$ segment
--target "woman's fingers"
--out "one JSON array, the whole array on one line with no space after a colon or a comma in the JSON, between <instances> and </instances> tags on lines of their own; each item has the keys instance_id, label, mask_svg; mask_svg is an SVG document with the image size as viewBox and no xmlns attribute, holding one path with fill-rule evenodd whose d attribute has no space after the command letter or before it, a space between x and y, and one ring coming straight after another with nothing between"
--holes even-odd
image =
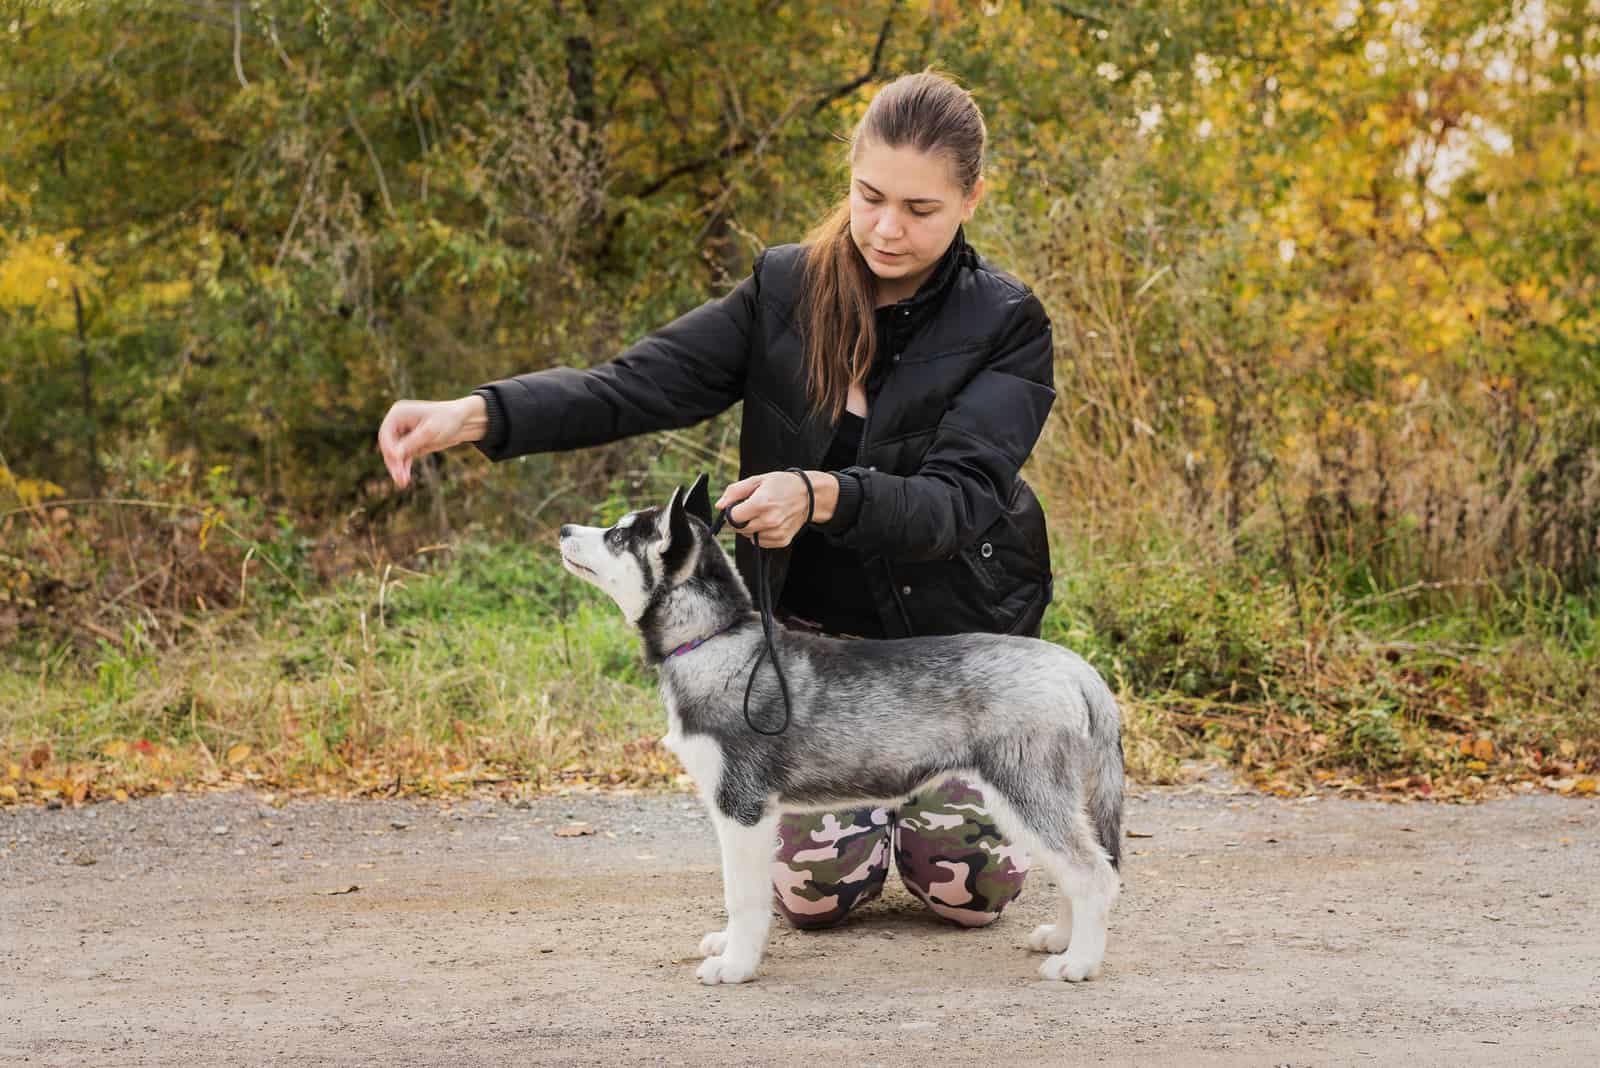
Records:
<instances>
[{"instance_id":1,"label":"woman's fingers","mask_svg":"<svg viewBox=\"0 0 1600 1068\"><path fill-rule=\"evenodd\" d=\"M379 446L390 475L398 487L403 489L409 487L412 461L438 448L437 403L403 400L395 403L386 415L379 432Z\"/></svg>"},{"instance_id":2,"label":"woman's fingers","mask_svg":"<svg viewBox=\"0 0 1600 1068\"><path fill-rule=\"evenodd\" d=\"M805 507L803 499L796 508L795 493L805 493L794 479L785 480L761 475L731 485L724 491L723 500L739 500L728 512L730 522L741 536L757 539L763 547L778 548L788 545L804 521ZM754 487L741 501L737 491L743 490L747 485ZM785 481L792 482L793 486L786 486Z\"/></svg>"},{"instance_id":3,"label":"woman's fingers","mask_svg":"<svg viewBox=\"0 0 1600 1068\"><path fill-rule=\"evenodd\" d=\"M757 490L765 478L765 474L746 478L727 486L713 507L720 510L744 500Z\"/></svg>"},{"instance_id":4,"label":"woman's fingers","mask_svg":"<svg viewBox=\"0 0 1600 1068\"><path fill-rule=\"evenodd\" d=\"M404 488L408 482L409 460L403 440L414 425L414 419L403 401L392 405L381 424L378 439L381 454L391 477L398 487Z\"/></svg>"},{"instance_id":5,"label":"woman's fingers","mask_svg":"<svg viewBox=\"0 0 1600 1068\"><path fill-rule=\"evenodd\" d=\"M760 502L751 500L761 486L765 476L759 475L741 480L727 486L713 507L720 510L726 509L729 522L742 535L748 532L747 523L760 513Z\"/></svg>"}]
</instances>

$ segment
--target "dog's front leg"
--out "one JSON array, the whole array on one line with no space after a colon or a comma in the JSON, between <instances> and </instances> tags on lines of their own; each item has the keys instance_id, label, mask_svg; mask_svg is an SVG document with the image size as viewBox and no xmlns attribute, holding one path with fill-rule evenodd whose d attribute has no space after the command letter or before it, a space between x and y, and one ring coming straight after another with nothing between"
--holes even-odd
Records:
<instances>
[{"instance_id":1,"label":"dog's front leg","mask_svg":"<svg viewBox=\"0 0 1600 1068\"><path fill-rule=\"evenodd\" d=\"M707 985L744 982L752 978L763 955L771 923L772 895L770 864L775 851L777 812L769 812L754 826L742 824L719 811L713 803L710 810L721 848L728 925L725 931L706 935L701 951L716 954L707 957L696 974Z\"/></svg>"}]
</instances>

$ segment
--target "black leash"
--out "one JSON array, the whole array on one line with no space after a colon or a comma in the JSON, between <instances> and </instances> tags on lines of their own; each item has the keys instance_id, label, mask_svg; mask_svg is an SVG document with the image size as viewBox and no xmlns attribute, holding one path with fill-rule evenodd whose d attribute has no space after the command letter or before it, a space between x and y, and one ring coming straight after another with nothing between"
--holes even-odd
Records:
<instances>
[{"instance_id":1,"label":"black leash","mask_svg":"<svg viewBox=\"0 0 1600 1068\"><path fill-rule=\"evenodd\" d=\"M786 679L776 653L773 634L773 610L768 574L768 557L759 540L759 533L753 536L757 560L756 597L762 620L765 644L757 658L746 685L743 703L744 720L753 732L770 737L779 735L785 732L792 718L791 698ZM784 702L784 722L776 731L765 731L751 720L749 703L755 679L763 660L771 658L779 683ZM802 468L792 467L783 470L797 474L805 485L808 501L807 517L801 529L810 524L814 516L814 491L809 478ZM720 513L711 528L711 533L714 538L726 522L737 530L748 525L748 519L744 525L730 518L731 506Z\"/></svg>"}]
</instances>

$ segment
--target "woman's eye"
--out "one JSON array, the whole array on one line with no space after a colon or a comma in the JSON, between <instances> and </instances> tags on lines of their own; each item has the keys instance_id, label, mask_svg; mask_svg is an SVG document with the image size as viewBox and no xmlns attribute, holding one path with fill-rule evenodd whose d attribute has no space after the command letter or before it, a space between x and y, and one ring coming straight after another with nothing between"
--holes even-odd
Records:
<instances>
[{"instance_id":1,"label":"woman's eye","mask_svg":"<svg viewBox=\"0 0 1600 1068\"><path fill-rule=\"evenodd\" d=\"M926 217L934 214L937 209L922 209L912 208L910 213L918 217ZM865 203L873 205L877 205L883 203L882 198L875 198L862 193L862 198Z\"/></svg>"}]
</instances>

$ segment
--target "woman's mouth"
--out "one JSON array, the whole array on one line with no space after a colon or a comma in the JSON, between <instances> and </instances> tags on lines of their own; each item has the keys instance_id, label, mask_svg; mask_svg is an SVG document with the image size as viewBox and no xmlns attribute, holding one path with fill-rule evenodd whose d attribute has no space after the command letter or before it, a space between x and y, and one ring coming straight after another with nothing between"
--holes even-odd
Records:
<instances>
[{"instance_id":1,"label":"woman's mouth","mask_svg":"<svg viewBox=\"0 0 1600 1068\"><path fill-rule=\"evenodd\" d=\"M872 247L872 251L881 258L892 261L897 260L906 254L903 252L897 252L893 253Z\"/></svg>"}]
</instances>

